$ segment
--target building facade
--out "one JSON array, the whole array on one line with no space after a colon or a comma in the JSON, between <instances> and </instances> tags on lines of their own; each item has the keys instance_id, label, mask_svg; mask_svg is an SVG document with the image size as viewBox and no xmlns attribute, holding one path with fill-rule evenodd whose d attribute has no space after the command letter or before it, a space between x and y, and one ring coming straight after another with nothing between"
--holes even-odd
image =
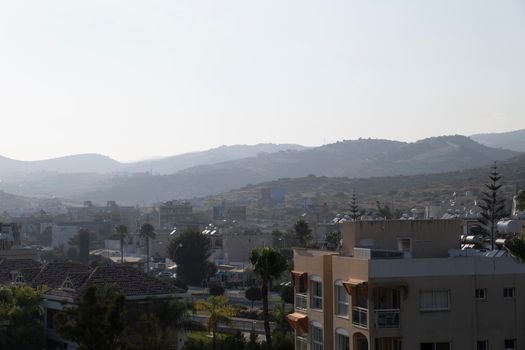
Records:
<instances>
[{"instance_id":1,"label":"building facade","mask_svg":"<svg viewBox=\"0 0 525 350\"><path fill-rule=\"evenodd\" d=\"M294 250L294 265L295 311L287 317L295 330L296 349L385 350L450 350L525 349L525 301L522 296L525 291L525 266L516 262L503 251L460 250L461 222L454 220L421 220L417 221L388 221L348 222L343 225L343 247L341 252L335 252L298 249Z\"/></svg>"}]
</instances>

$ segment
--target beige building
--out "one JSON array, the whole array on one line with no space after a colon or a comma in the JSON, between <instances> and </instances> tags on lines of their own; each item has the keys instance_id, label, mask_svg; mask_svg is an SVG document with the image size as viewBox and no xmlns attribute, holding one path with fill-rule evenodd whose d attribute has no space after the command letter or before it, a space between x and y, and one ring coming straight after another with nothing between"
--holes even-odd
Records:
<instances>
[{"instance_id":1,"label":"beige building","mask_svg":"<svg viewBox=\"0 0 525 350\"><path fill-rule=\"evenodd\" d=\"M453 220L421 220L417 221L393 221L347 222L343 228L343 247L341 252L318 251L301 249L294 250L295 312L287 316L296 334L296 349L387 350L448 350L525 349L525 266L514 261L502 251L460 250L461 222Z\"/></svg>"}]
</instances>

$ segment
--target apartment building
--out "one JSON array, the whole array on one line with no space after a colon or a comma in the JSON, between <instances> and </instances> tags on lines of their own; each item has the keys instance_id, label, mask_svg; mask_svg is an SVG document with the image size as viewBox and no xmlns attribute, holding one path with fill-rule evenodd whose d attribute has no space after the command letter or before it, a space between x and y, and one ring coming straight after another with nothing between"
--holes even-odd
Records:
<instances>
[{"instance_id":1,"label":"apartment building","mask_svg":"<svg viewBox=\"0 0 525 350\"><path fill-rule=\"evenodd\" d=\"M368 221L348 222L343 225L343 244L341 252L295 249L293 279L295 291L295 311L287 317L295 330L296 350L321 350L326 349L349 350L452 350L525 349L525 264L519 264L503 251L480 251L472 249L461 250L460 237L463 229L460 220L406 220L402 221Z\"/></svg>"}]
</instances>

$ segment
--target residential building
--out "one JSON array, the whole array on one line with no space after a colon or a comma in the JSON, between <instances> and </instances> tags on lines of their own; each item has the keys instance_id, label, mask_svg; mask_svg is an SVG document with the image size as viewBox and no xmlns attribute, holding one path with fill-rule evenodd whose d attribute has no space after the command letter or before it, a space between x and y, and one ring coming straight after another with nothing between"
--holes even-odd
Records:
<instances>
[{"instance_id":1,"label":"residential building","mask_svg":"<svg viewBox=\"0 0 525 350\"><path fill-rule=\"evenodd\" d=\"M15 246L20 245L20 229L18 224L14 223L4 224L0 223L0 250L8 250Z\"/></svg>"},{"instance_id":2,"label":"residential building","mask_svg":"<svg viewBox=\"0 0 525 350\"><path fill-rule=\"evenodd\" d=\"M198 228L199 226L198 220L194 216L193 211L193 207L189 201L182 201L172 200L160 204L158 212L158 225L157 229L164 230L171 230L175 228L180 232L181 232L189 228Z\"/></svg>"},{"instance_id":3,"label":"residential building","mask_svg":"<svg viewBox=\"0 0 525 350\"><path fill-rule=\"evenodd\" d=\"M503 251L484 251L461 248L462 223L457 220L397 220L393 221L368 221L346 222L342 225L343 241L341 252L295 249L293 279L295 291L295 312L287 316L295 331L296 349L378 350L525 349L525 300L521 297L525 290L525 265L515 261Z\"/></svg>"},{"instance_id":4,"label":"residential building","mask_svg":"<svg viewBox=\"0 0 525 350\"><path fill-rule=\"evenodd\" d=\"M19 284L26 284L35 288L45 286L45 290L42 294L42 303L45 313L45 325L47 332L49 349L76 349L76 345L63 340L56 334L53 322L54 315L63 308L73 306L75 299L83 293L90 286L102 287L111 285L119 289L125 296L128 309L135 308L143 309L154 300L159 300L177 297L181 298L187 295L184 291L174 286L130 266L110 264L93 268L83 264L67 262L55 262L43 265L35 260L27 259L0 260L0 285ZM184 332L179 332L176 349L182 349L186 339Z\"/></svg>"}]
</instances>

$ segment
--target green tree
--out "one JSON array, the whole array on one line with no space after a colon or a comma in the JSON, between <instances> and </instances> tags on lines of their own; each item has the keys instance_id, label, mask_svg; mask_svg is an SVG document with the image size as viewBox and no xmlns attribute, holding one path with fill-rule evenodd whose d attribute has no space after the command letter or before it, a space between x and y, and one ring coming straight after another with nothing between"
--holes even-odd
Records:
<instances>
[{"instance_id":1,"label":"green tree","mask_svg":"<svg viewBox=\"0 0 525 350\"><path fill-rule=\"evenodd\" d=\"M521 238L516 237L512 237L512 238L506 240L505 243L505 247L512 257L521 263L525 263L525 241L522 236Z\"/></svg>"},{"instance_id":2,"label":"green tree","mask_svg":"<svg viewBox=\"0 0 525 350\"><path fill-rule=\"evenodd\" d=\"M157 301L152 303L150 308L145 313L143 309L134 310L130 312L131 319L139 319L137 332L139 335L139 341L138 348L142 350L157 350L172 349L177 340L177 333L183 326L187 318L188 309L185 304L176 299Z\"/></svg>"},{"instance_id":3,"label":"green tree","mask_svg":"<svg viewBox=\"0 0 525 350\"><path fill-rule=\"evenodd\" d=\"M40 294L40 290L35 290L26 285L20 285L16 286L11 286L0 289L0 349L18 349L23 350L42 349L45 343L45 331L43 327L43 309L41 305Z\"/></svg>"},{"instance_id":4,"label":"green tree","mask_svg":"<svg viewBox=\"0 0 525 350\"><path fill-rule=\"evenodd\" d=\"M355 191L353 191L351 199L349 211L350 213L350 218L355 221L359 220L362 215L359 208L358 203L357 197Z\"/></svg>"},{"instance_id":5,"label":"green tree","mask_svg":"<svg viewBox=\"0 0 525 350\"><path fill-rule=\"evenodd\" d=\"M211 295L215 296L224 295L225 291L224 287L219 283L215 282L211 283L210 283L208 287L210 295Z\"/></svg>"},{"instance_id":6,"label":"green tree","mask_svg":"<svg viewBox=\"0 0 525 350\"><path fill-rule=\"evenodd\" d=\"M295 233L298 244L302 247L306 247L310 242L312 238L312 231L309 226L307 222L301 219L295 223L294 228Z\"/></svg>"},{"instance_id":7,"label":"green tree","mask_svg":"<svg viewBox=\"0 0 525 350\"><path fill-rule=\"evenodd\" d=\"M327 249L332 250L336 250L339 245L340 245L341 235L339 231L332 231L328 233L327 232L325 240L327 244Z\"/></svg>"},{"instance_id":8,"label":"green tree","mask_svg":"<svg viewBox=\"0 0 525 350\"><path fill-rule=\"evenodd\" d=\"M99 288L92 286L86 290L84 294L77 298L74 305L66 308L55 315L55 322L57 333L63 338L76 343L79 350L98 350L102 349L113 350L120 350L125 348L127 344L124 336L127 324L126 319L126 308L124 303L125 299L123 294L118 290L114 288Z\"/></svg>"},{"instance_id":9,"label":"green tree","mask_svg":"<svg viewBox=\"0 0 525 350\"><path fill-rule=\"evenodd\" d=\"M125 225L121 224L117 226L116 225L115 230L118 236L120 243L121 263L122 265L124 262L124 245L127 241L128 237L128 227Z\"/></svg>"},{"instance_id":10,"label":"green tree","mask_svg":"<svg viewBox=\"0 0 525 350\"><path fill-rule=\"evenodd\" d=\"M139 232L139 236L143 239L145 240L146 246L146 257L147 255L146 267L148 274L150 271L150 239L155 239L156 234L154 226L149 223L144 223L141 227Z\"/></svg>"},{"instance_id":11,"label":"green tree","mask_svg":"<svg viewBox=\"0 0 525 350\"><path fill-rule=\"evenodd\" d=\"M170 242L168 249L169 256L177 265L177 278L191 285L198 285L212 272L210 264L207 260L211 253L211 243L209 237L193 229L191 229L184 232Z\"/></svg>"},{"instance_id":12,"label":"green tree","mask_svg":"<svg viewBox=\"0 0 525 350\"><path fill-rule=\"evenodd\" d=\"M285 285L281 288L280 293L280 295L283 302L291 304L295 303L294 302L294 287L291 285Z\"/></svg>"},{"instance_id":13,"label":"green tree","mask_svg":"<svg viewBox=\"0 0 525 350\"><path fill-rule=\"evenodd\" d=\"M269 284L270 280L280 278L283 273L288 269L288 264L285 257L275 250L269 247L265 247L260 249L255 249L251 252L250 261L253 266L253 271L260 281L261 283L261 289L263 308L263 315L266 340L267 346L269 350L272 350L272 344L271 331L269 322L268 295Z\"/></svg>"},{"instance_id":14,"label":"green tree","mask_svg":"<svg viewBox=\"0 0 525 350\"><path fill-rule=\"evenodd\" d=\"M87 230L83 228L80 228L76 235L69 240L69 244L78 248L76 249L71 246L68 252L68 257L72 260L80 262L84 264L89 264L89 252L91 245L96 239L96 234Z\"/></svg>"},{"instance_id":15,"label":"green tree","mask_svg":"<svg viewBox=\"0 0 525 350\"><path fill-rule=\"evenodd\" d=\"M214 350L217 349L217 332L219 324L224 324L228 325L231 324L231 319L236 313L235 309L230 305L227 304L228 300L225 296L210 296L207 301L201 300L196 303L195 306L197 310L204 311L208 316L206 324L207 331L212 333L212 346Z\"/></svg>"},{"instance_id":16,"label":"green tree","mask_svg":"<svg viewBox=\"0 0 525 350\"><path fill-rule=\"evenodd\" d=\"M495 238L497 227L497 222L504 216L504 204L505 200L501 198L500 189L502 185L500 184L501 176L497 170L497 166L493 165L492 171L489 175L490 180L485 186L488 190L482 192L481 201L478 205L481 209L479 221L485 230L486 234L490 237L491 243L491 249L494 250L495 246Z\"/></svg>"},{"instance_id":17,"label":"green tree","mask_svg":"<svg viewBox=\"0 0 525 350\"><path fill-rule=\"evenodd\" d=\"M391 220L394 218L394 214L390 206L386 205L383 206L380 201L376 201L378 216L385 219L386 220Z\"/></svg>"},{"instance_id":18,"label":"green tree","mask_svg":"<svg viewBox=\"0 0 525 350\"><path fill-rule=\"evenodd\" d=\"M254 305L254 301L258 301L262 299L261 290L260 288L256 287L251 287L247 289L246 288L245 295L246 299L250 301L251 301L251 306L253 309Z\"/></svg>"}]
</instances>

